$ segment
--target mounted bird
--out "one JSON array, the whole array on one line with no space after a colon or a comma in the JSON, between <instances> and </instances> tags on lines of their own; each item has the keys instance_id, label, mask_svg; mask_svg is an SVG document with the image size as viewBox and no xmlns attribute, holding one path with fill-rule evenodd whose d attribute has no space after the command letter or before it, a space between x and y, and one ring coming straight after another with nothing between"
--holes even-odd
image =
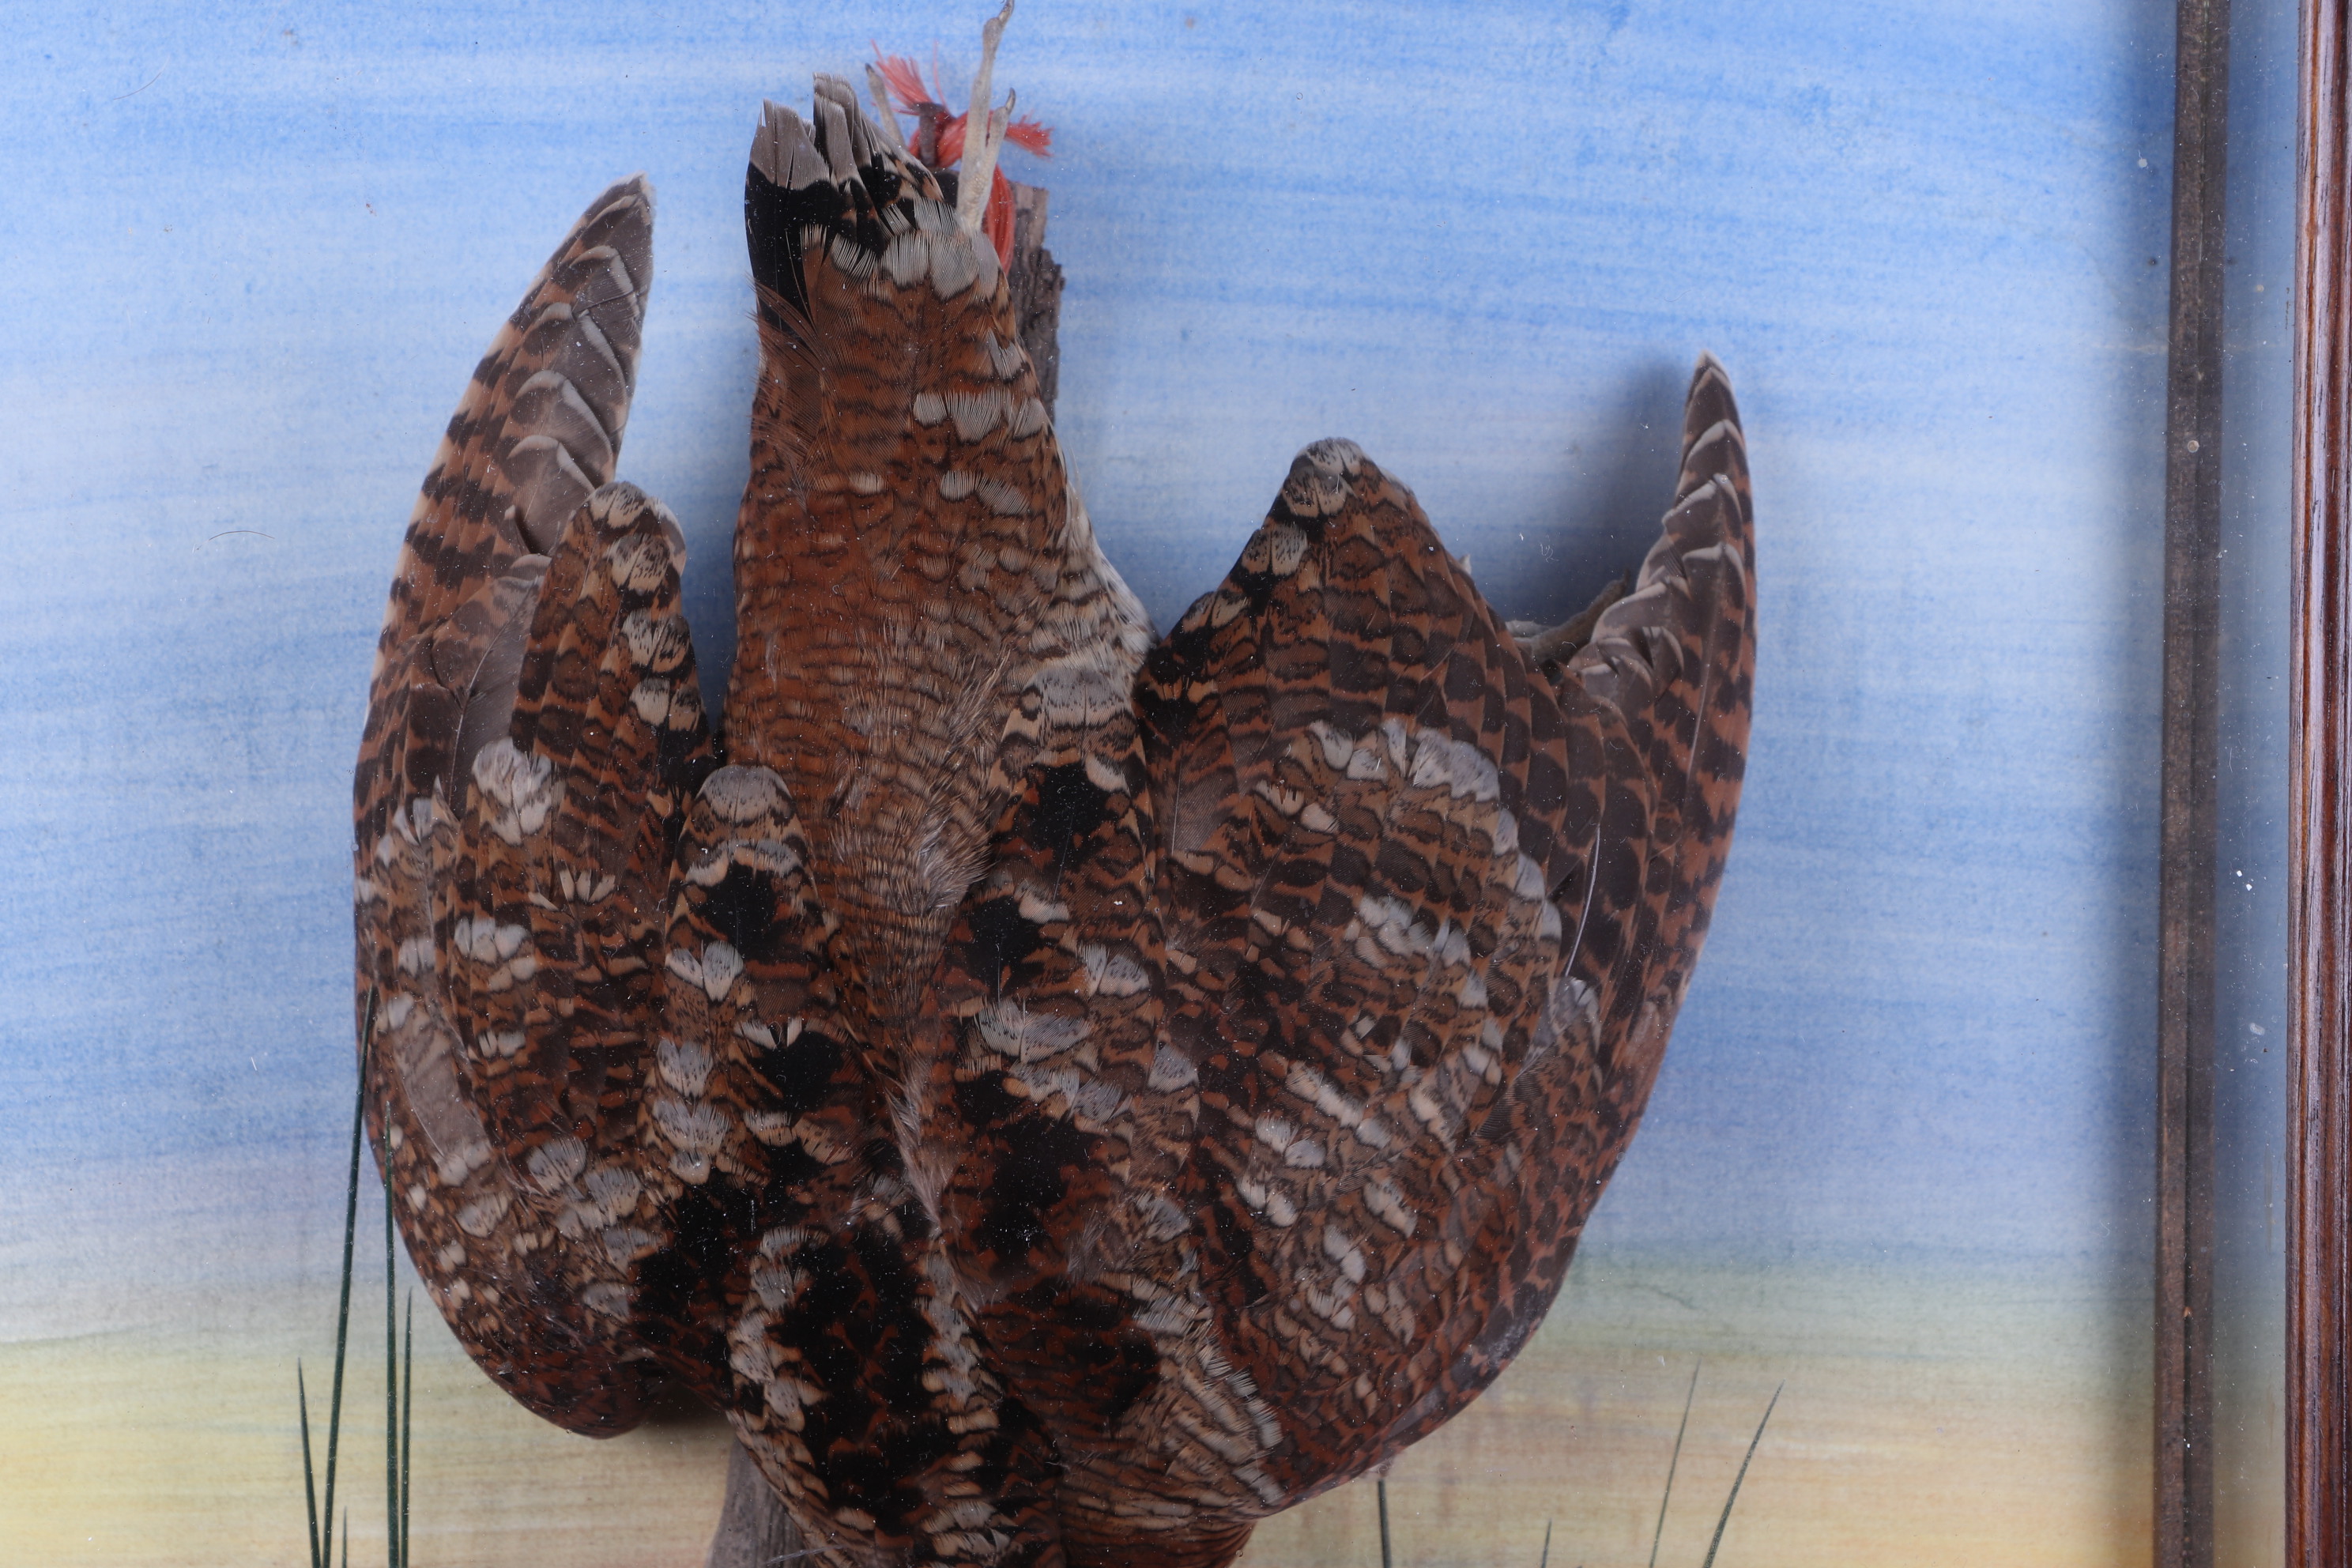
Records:
<instances>
[{"instance_id":1,"label":"mounted bird","mask_svg":"<svg viewBox=\"0 0 2352 1568\"><path fill-rule=\"evenodd\" d=\"M822 1563L1212 1566L1233 1561L1258 1520L1382 1464L1473 1400L1538 1328L1640 1116L1702 944L1729 847L1747 744L1755 634L1749 481L1727 379L1709 358L1691 380L1674 503L1628 590L1549 630L1498 619L1402 484L1346 440L1307 447L1233 570L1161 637L1101 551L1023 346L988 208L1009 110L992 109L984 63L957 175L914 156L888 102L820 75L810 113L765 106L745 179L761 360L733 561L739 639L719 723L706 711L679 595L683 536L661 503L615 478L651 283L652 192L637 178L597 197L532 285L467 385L410 522L377 652L354 789L357 969L370 1127L412 1259L460 1342L514 1398L574 1432L625 1431L665 1381L720 1407Z\"/></svg>"}]
</instances>

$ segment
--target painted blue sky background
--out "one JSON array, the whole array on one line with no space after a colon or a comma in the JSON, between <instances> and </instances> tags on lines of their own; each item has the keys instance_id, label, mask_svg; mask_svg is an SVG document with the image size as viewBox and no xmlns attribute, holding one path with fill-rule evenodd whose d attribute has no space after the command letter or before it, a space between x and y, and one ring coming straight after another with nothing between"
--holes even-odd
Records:
<instances>
[{"instance_id":1,"label":"painted blue sky background","mask_svg":"<svg viewBox=\"0 0 2352 1568\"><path fill-rule=\"evenodd\" d=\"M1051 245L1068 270L1058 427L1108 550L1164 625L1227 566L1301 444L1344 433L1406 480L1507 613L1570 608L1638 553L1668 492L1679 385L1702 347L1731 369L1755 454L1763 621L1754 751L1730 879L1646 1127L1596 1223L1597 1238L1772 1255L1927 1251L2070 1258L2137 1291L2147 1258L2161 464L2172 8L2147 3L1349 5L1033 4L1010 28L998 78L1057 132L1055 158L1013 170L1052 189ZM739 216L742 155L759 103L887 47L971 65L978 7L572 4L46 8L14 16L0 49L13 100L1 163L2 479L14 500L0 553L0 1332L156 1313L176 1285L322 1263L338 1213L349 1094L348 782L373 634L413 491L473 361L570 221L611 178L646 170L661 200L646 353L621 471L675 508L696 552L688 607L707 651L729 637L723 547L740 481L753 348ZM2276 245L2258 252L2274 300L2289 282Z\"/></svg>"}]
</instances>

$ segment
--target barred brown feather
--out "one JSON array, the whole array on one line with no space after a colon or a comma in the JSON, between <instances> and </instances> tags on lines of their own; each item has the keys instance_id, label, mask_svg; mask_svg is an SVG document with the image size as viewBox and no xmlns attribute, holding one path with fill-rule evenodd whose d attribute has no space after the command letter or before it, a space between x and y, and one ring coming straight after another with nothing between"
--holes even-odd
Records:
<instances>
[{"instance_id":1,"label":"barred brown feather","mask_svg":"<svg viewBox=\"0 0 2352 1568\"><path fill-rule=\"evenodd\" d=\"M1307 447L1231 574L1156 644L1070 484L995 250L838 79L820 78L810 119L770 104L746 175L763 362L734 560L740 634L720 755L702 715L677 591L680 541L660 506L612 479L647 279L649 195L635 182L593 206L485 359L425 488L394 591L356 784L360 986L383 997L371 1113L413 1257L468 1351L532 1408L583 1431L625 1426L656 1368L719 1405L824 1562L1223 1564L1260 1518L1383 1462L1474 1398L1538 1324L1640 1114L1705 934L1738 806L1754 664L1753 544L1742 437L1721 367L1703 359L1692 384L1675 504L1627 595L1565 627L1523 640L1496 618L1405 489L1346 441Z\"/></svg>"}]
</instances>

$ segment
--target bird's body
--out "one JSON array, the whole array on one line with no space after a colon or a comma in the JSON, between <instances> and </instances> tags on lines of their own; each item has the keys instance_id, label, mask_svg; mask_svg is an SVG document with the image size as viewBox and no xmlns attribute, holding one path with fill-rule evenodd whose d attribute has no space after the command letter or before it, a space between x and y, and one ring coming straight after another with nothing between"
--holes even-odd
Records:
<instances>
[{"instance_id":1,"label":"bird's body","mask_svg":"<svg viewBox=\"0 0 2352 1568\"><path fill-rule=\"evenodd\" d=\"M1160 640L1101 552L1063 463L993 247L840 81L822 78L811 122L770 106L746 177L763 361L735 560L740 638L719 742L703 713L677 593L679 536L657 504L612 479L649 273L650 194L625 184L590 210L477 374L418 509L388 616L356 786L360 988L377 998L370 1104L411 1252L461 1341L517 1398L574 1430L623 1429L658 1375L719 1404L820 1552L838 1562L1209 1565L1231 1561L1257 1519L1382 1462L1475 1397L1537 1326L1646 1098L1723 869L1744 752L1754 634L1745 458L1721 371L1701 362L1675 508L1633 591L1579 641L1523 644L1494 616L1404 489L1344 441L1308 447L1233 574Z\"/></svg>"}]
</instances>

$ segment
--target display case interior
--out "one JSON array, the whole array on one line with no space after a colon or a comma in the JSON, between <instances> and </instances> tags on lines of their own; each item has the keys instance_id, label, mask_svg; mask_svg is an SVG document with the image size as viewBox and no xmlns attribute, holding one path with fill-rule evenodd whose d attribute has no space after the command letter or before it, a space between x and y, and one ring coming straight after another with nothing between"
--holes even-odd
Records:
<instances>
[{"instance_id":1,"label":"display case interior","mask_svg":"<svg viewBox=\"0 0 2352 1568\"><path fill-rule=\"evenodd\" d=\"M1685 397L1701 354L1737 391L1752 481L1754 683L1738 824L1702 956L1637 1131L1576 1240L1557 1301L1482 1396L1375 1471L1256 1526L1244 1564L2146 1562L2158 1512L2159 910L2177 30L2185 13L2153 5L1034 5L1008 29L994 68L1053 155L1003 156L1061 269L1049 434L1154 637L1223 581L1313 442L1342 437L1409 489L1497 623L1551 626L1636 568L1679 494ZM353 6L22 17L4 45L21 89L2 221L15 332L1 448L17 523L0 536L0 1539L27 1563L297 1562L306 1545L305 1442L318 1533L419 1563L700 1562L728 1488L729 1429L682 1396L595 1443L540 1420L485 1378L404 1256L385 1263L383 1188L352 1121L352 763L402 529L466 377L583 207L641 171L657 195L641 345L614 476L660 497L686 552L677 602L716 714L740 646L730 563L761 374L744 151L772 98L814 120L809 82L904 54L959 109L982 16L900 4L781 11L704 6ZM2210 1562L2284 1560L2287 1446L2292 580L2299 17L2278 0L2229 16L2213 704ZM415 1299L413 1363L388 1352Z\"/></svg>"}]
</instances>

